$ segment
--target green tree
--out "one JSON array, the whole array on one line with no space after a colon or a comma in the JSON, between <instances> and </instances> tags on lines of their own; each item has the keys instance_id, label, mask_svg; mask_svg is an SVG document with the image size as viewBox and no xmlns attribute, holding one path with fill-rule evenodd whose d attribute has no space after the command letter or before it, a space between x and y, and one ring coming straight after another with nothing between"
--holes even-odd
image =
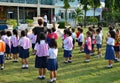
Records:
<instances>
[{"instance_id":1,"label":"green tree","mask_svg":"<svg viewBox=\"0 0 120 83\"><path fill-rule=\"evenodd\" d=\"M67 24L67 18L68 20L67 16L67 12L70 7L70 6L69 2L72 1L70 2L74 2L74 0L65 0L63 1L64 3L65 15L65 21Z\"/></svg>"},{"instance_id":2,"label":"green tree","mask_svg":"<svg viewBox=\"0 0 120 83\"><path fill-rule=\"evenodd\" d=\"M87 9L88 11L90 4L91 6L91 0L80 0L80 3L83 7L84 12L85 10L84 17L84 27L86 27L86 17Z\"/></svg>"},{"instance_id":3,"label":"green tree","mask_svg":"<svg viewBox=\"0 0 120 83\"><path fill-rule=\"evenodd\" d=\"M75 27L77 23L77 22L81 22L82 18L83 12L78 6L73 13L72 16L74 18L75 22Z\"/></svg>"},{"instance_id":4,"label":"green tree","mask_svg":"<svg viewBox=\"0 0 120 83\"><path fill-rule=\"evenodd\" d=\"M94 10L94 23L95 21L95 11L99 6L100 8L101 2L100 4L100 0L91 0L91 6Z\"/></svg>"}]
</instances>

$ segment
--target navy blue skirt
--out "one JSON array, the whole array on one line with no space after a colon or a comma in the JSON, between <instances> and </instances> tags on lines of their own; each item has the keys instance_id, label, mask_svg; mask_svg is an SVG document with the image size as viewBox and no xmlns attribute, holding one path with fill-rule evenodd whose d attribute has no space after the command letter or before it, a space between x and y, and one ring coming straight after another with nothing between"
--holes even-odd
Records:
<instances>
[{"instance_id":1,"label":"navy blue skirt","mask_svg":"<svg viewBox=\"0 0 120 83\"><path fill-rule=\"evenodd\" d=\"M86 54L90 54L91 52L91 50L89 50L87 45L85 45L84 50L84 51Z\"/></svg>"},{"instance_id":2,"label":"navy blue skirt","mask_svg":"<svg viewBox=\"0 0 120 83\"><path fill-rule=\"evenodd\" d=\"M9 54L11 53L11 49L10 49L9 45L6 44L6 52L4 53Z\"/></svg>"},{"instance_id":3,"label":"navy blue skirt","mask_svg":"<svg viewBox=\"0 0 120 83\"><path fill-rule=\"evenodd\" d=\"M115 58L114 47L111 45L107 45L106 48L105 59L108 60L114 60Z\"/></svg>"},{"instance_id":4,"label":"navy blue skirt","mask_svg":"<svg viewBox=\"0 0 120 83\"><path fill-rule=\"evenodd\" d=\"M20 53L19 52L19 47L17 46L18 47L13 47L13 44L11 48L11 53L16 54Z\"/></svg>"},{"instance_id":5,"label":"navy blue skirt","mask_svg":"<svg viewBox=\"0 0 120 83\"><path fill-rule=\"evenodd\" d=\"M47 68L47 57L40 57L36 56L35 63L35 68Z\"/></svg>"},{"instance_id":6,"label":"navy blue skirt","mask_svg":"<svg viewBox=\"0 0 120 83\"><path fill-rule=\"evenodd\" d=\"M48 59L47 62L47 69L50 71L55 71L59 68L58 67L57 59Z\"/></svg>"},{"instance_id":7,"label":"navy blue skirt","mask_svg":"<svg viewBox=\"0 0 120 83\"><path fill-rule=\"evenodd\" d=\"M25 49L22 47L20 47L19 52L19 57L24 59L29 57L29 49Z\"/></svg>"}]
</instances>

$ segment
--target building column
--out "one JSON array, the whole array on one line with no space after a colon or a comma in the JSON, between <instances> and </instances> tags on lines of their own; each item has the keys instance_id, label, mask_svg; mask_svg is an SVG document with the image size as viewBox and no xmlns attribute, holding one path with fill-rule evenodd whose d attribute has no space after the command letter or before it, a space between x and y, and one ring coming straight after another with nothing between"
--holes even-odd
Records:
<instances>
[{"instance_id":1,"label":"building column","mask_svg":"<svg viewBox=\"0 0 120 83\"><path fill-rule=\"evenodd\" d=\"M17 24L19 27L19 5L17 8Z\"/></svg>"},{"instance_id":2,"label":"building column","mask_svg":"<svg viewBox=\"0 0 120 83\"><path fill-rule=\"evenodd\" d=\"M40 0L38 0L37 12L37 17L41 16L40 15Z\"/></svg>"}]
</instances>

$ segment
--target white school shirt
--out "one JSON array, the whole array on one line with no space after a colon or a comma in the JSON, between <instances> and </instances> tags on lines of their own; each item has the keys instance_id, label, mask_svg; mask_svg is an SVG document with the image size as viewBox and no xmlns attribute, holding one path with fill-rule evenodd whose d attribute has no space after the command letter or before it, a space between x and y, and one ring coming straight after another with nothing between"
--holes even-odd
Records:
<instances>
[{"instance_id":1,"label":"white school shirt","mask_svg":"<svg viewBox=\"0 0 120 83\"><path fill-rule=\"evenodd\" d=\"M96 44L102 44L102 35L100 34L99 33L96 37Z\"/></svg>"},{"instance_id":2,"label":"white school shirt","mask_svg":"<svg viewBox=\"0 0 120 83\"><path fill-rule=\"evenodd\" d=\"M56 59L58 54L58 49L53 48L49 48L48 53L49 59Z\"/></svg>"},{"instance_id":3,"label":"white school shirt","mask_svg":"<svg viewBox=\"0 0 120 83\"><path fill-rule=\"evenodd\" d=\"M110 37L108 37L107 44L109 45L113 45L114 46L115 41L116 40Z\"/></svg>"},{"instance_id":4,"label":"white school shirt","mask_svg":"<svg viewBox=\"0 0 120 83\"><path fill-rule=\"evenodd\" d=\"M47 22L47 15L44 15L44 22Z\"/></svg>"},{"instance_id":5,"label":"white school shirt","mask_svg":"<svg viewBox=\"0 0 120 83\"><path fill-rule=\"evenodd\" d=\"M64 45L64 50L72 50L73 46L73 40L71 36L65 38L63 43Z\"/></svg>"},{"instance_id":6,"label":"white school shirt","mask_svg":"<svg viewBox=\"0 0 120 83\"><path fill-rule=\"evenodd\" d=\"M8 36L4 35L0 38L5 42L5 41L7 37Z\"/></svg>"},{"instance_id":7,"label":"white school shirt","mask_svg":"<svg viewBox=\"0 0 120 83\"><path fill-rule=\"evenodd\" d=\"M79 43L80 42L84 42L84 35L85 34L81 33L78 38Z\"/></svg>"},{"instance_id":8,"label":"white school shirt","mask_svg":"<svg viewBox=\"0 0 120 83\"><path fill-rule=\"evenodd\" d=\"M76 33L72 33L72 38L75 39L76 39Z\"/></svg>"}]
</instances>

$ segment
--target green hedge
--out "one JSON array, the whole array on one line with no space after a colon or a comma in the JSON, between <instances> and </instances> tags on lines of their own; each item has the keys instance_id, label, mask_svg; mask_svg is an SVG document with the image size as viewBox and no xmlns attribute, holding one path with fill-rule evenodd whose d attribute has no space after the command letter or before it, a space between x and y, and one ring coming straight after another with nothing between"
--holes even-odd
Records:
<instances>
[{"instance_id":1,"label":"green hedge","mask_svg":"<svg viewBox=\"0 0 120 83\"><path fill-rule=\"evenodd\" d=\"M101 25L104 27L107 27L108 25L109 24L105 21L100 21L99 23L98 21L98 26Z\"/></svg>"},{"instance_id":2,"label":"green hedge","mask_svg":"<svg viewBox=\"0 0 120 83\"><path fill-rule=\"evenodd\" d=\"M58 22L59 26L58 28L65 28L65 21L62 21Z\"/></svg>"}]
</instances>

